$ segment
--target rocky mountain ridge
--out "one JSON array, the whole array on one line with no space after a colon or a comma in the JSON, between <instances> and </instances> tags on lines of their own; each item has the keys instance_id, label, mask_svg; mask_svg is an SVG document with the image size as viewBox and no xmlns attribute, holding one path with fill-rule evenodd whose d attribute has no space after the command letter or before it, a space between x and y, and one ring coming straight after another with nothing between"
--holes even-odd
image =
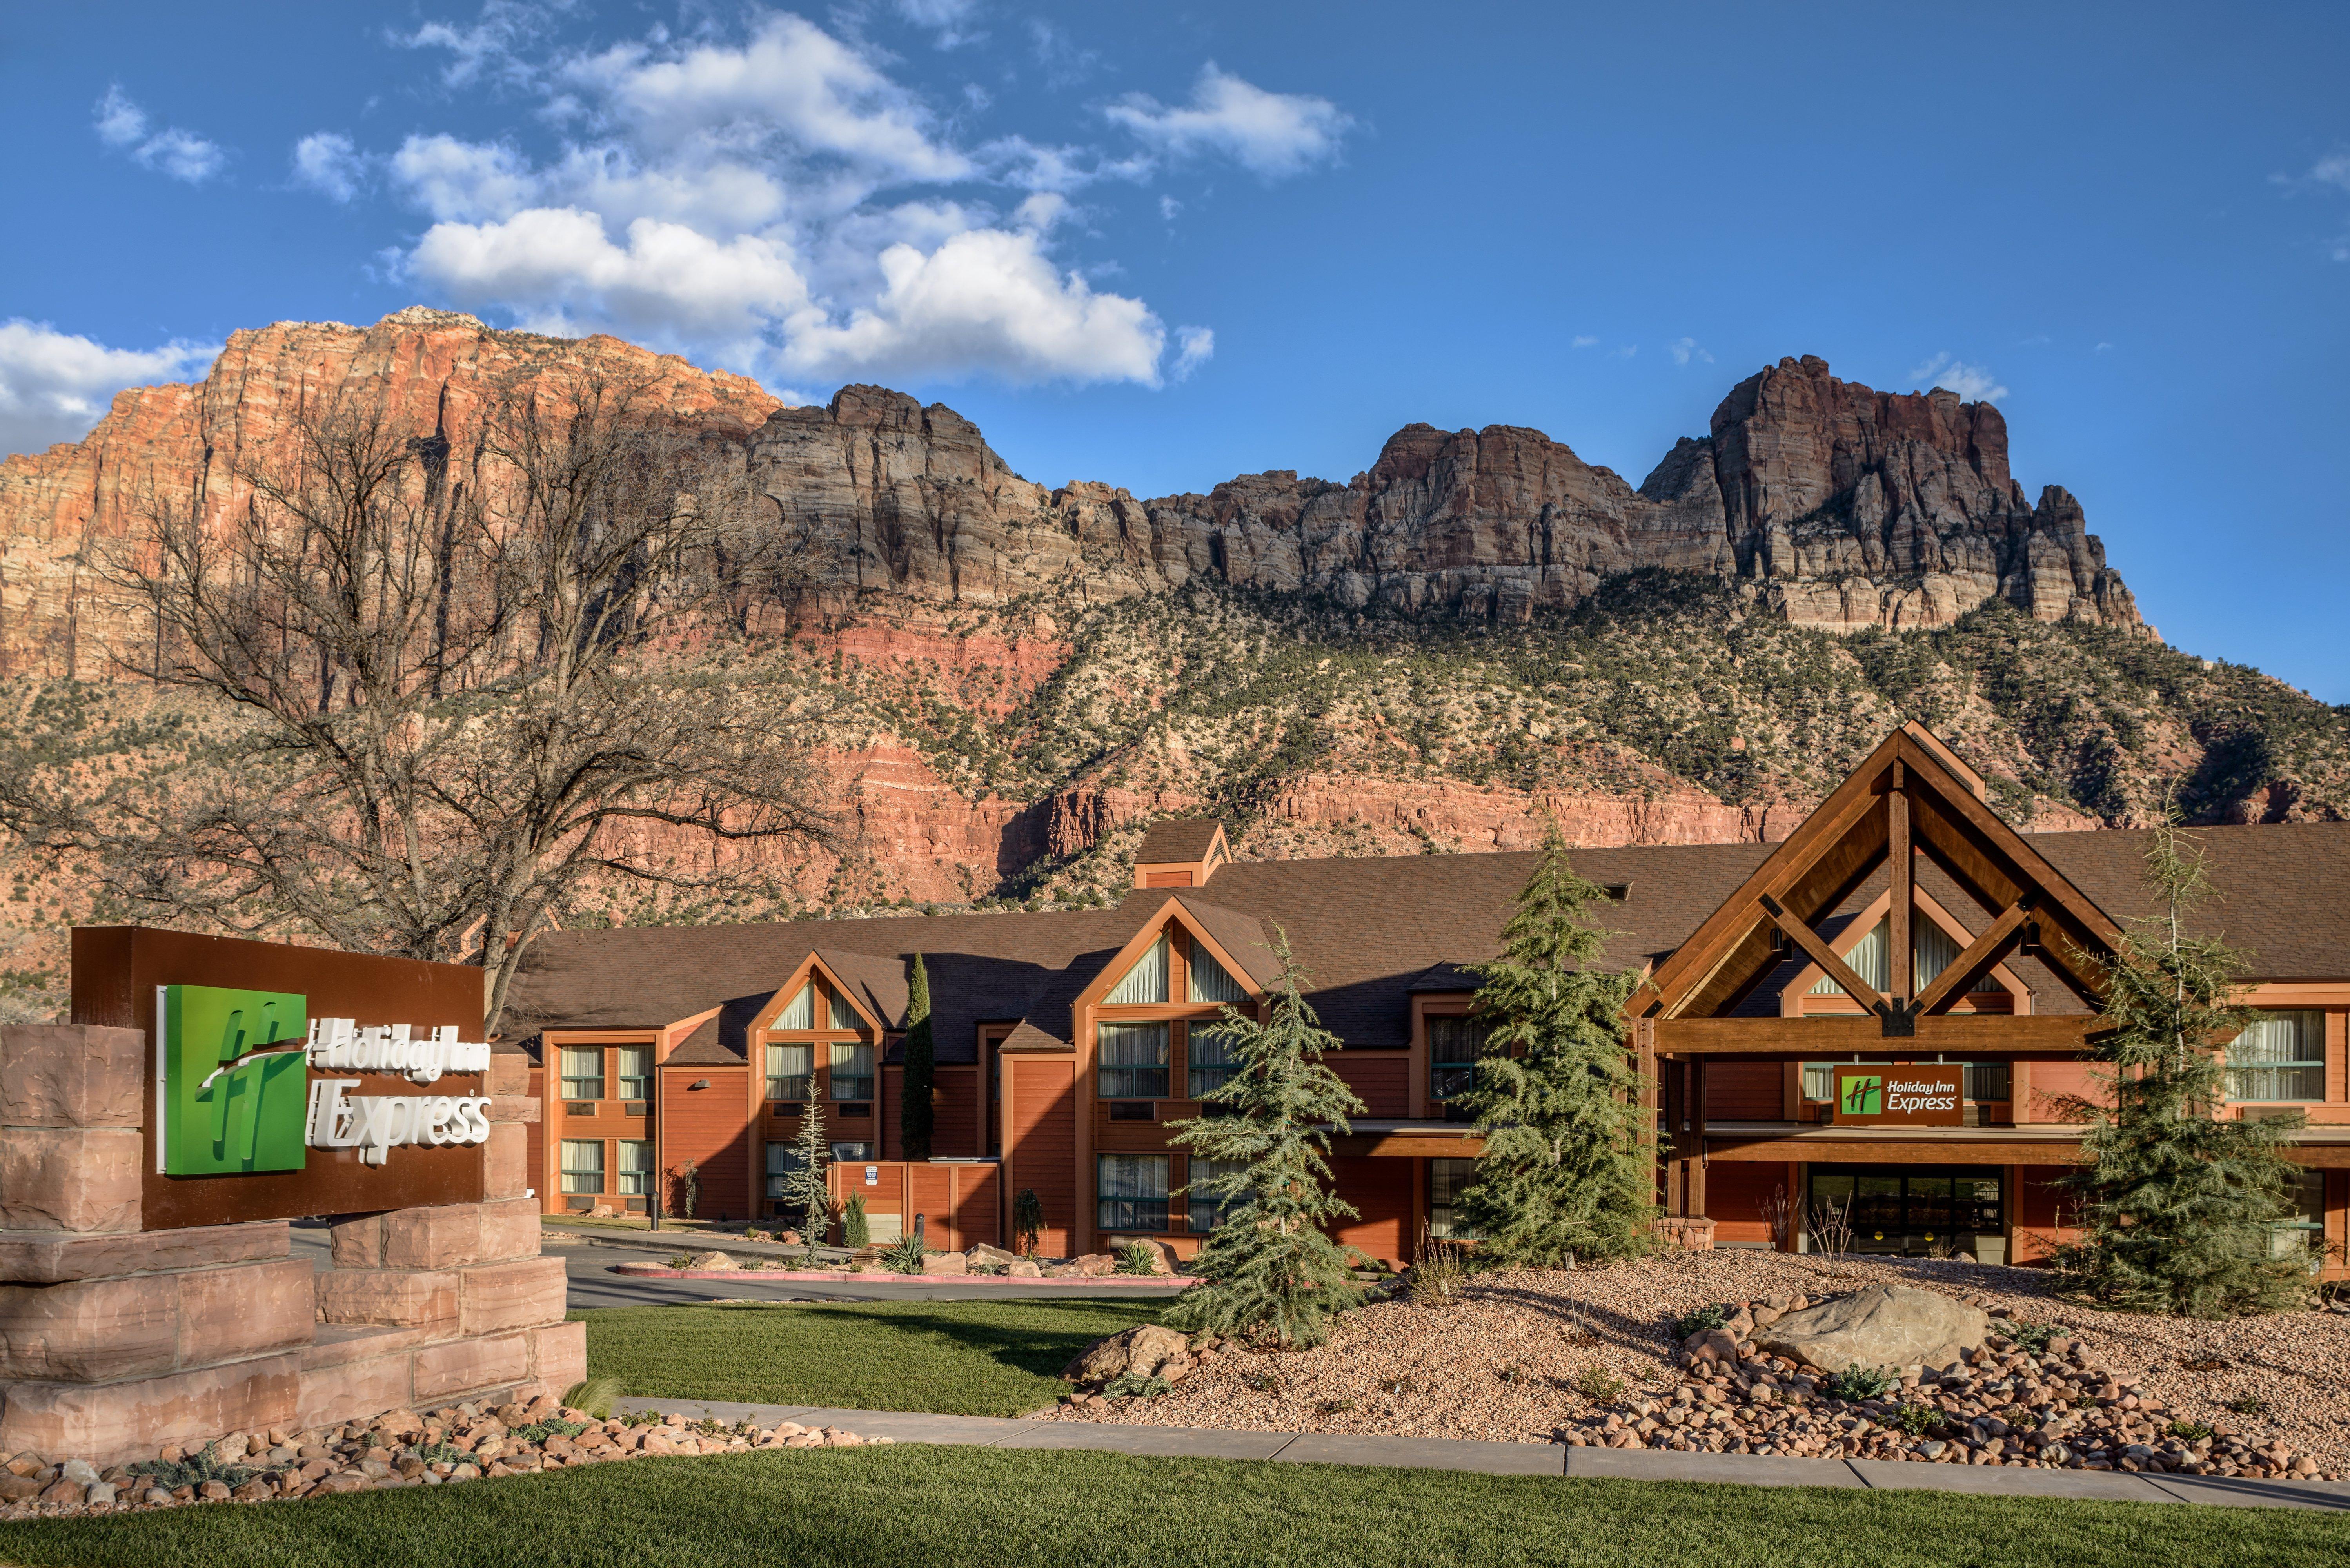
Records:
<instances>
[{"instance_id":1,"label":"rocky mountain ridge","mask_svg":"<svg viewBox=\"0 0 2350 1568\"><path fill-rule=\"evenodd\" d=\"M1683 438L1638 488L1538 431L1509 426L1446 432L1416 423L1391 435L1370 468L1343 484L1278 471L1229 479L1209 491L1139 501L1121 488L1080 480L1052 490L1015 474L967 419L882 388L846 387L825 407L785 407L754 383L604 338L576 342L490 329L472 317L414 307L365 328L292 322L235 334L202 385L130 389L84 441L0 462L0 674L91 677L140 639L123 609L92 595L84 550L88 539L125 535L153 504L224 516L246 504L239 467L286 452L300 412L342 402L365 405L461 457L484 405L520 377L589 352L609 355L658 389L650 411L739 446L751 480L791 527L806 527L829 561L821 584L783 609L789 619L893 619L1073 590L1088 602L1170 590L1201 578L1245 589L1321 595L1341 607L1510 623L1585 603L1607 579L1656 567L1716 576L1794 624L1837 628L1940 627L1996 598L2039 620L2138 628L2137 608L2072 496L2054 485L2031 503L2008 470L2006 425L1996 409L1946 391L1892 395L1836 379L1819 358L1782 359L1733 387L1702 438Z\"/></svg>"}]
</instances>

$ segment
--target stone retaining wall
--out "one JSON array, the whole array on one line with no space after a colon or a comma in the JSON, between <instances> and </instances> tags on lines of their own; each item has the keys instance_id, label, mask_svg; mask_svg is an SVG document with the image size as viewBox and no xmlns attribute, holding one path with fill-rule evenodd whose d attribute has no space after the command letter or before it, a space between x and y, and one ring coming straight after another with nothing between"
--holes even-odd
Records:
<instances>
[{"instance_id":1,"label":"stone retaining wall","mask_svg":"<svg viewBox=\"0 0 2350 1568\"><path fill-rule=\"evenodd\" d=\"M146 1043L141 1030L74 1025L0 1027L0 1452L72 1453L102 1464L152 1456L160 1445L234 1430L312 1427L499 1392L556 1396L585 1376L585 1325L563 1323L567 1285L562 1260L541 1257L537 1203L528 1195L525 1123L536 1117L523 1056L493 1054L485 1201L350 1216L333 1227L334 1270L321 1274L292 1255L285 1220L152 1231L140 1231Z\"/></svg>"}]
</instances>

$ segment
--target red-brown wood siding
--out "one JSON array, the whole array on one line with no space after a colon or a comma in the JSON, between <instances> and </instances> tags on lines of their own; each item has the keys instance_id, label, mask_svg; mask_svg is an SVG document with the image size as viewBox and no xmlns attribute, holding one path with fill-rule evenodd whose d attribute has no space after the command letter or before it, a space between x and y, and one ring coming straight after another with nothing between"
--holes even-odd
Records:
<instances>
[{"instance_id":1,"label":"red-brown wood siding","mask_svg":"<svg viewBox=\"0 0 2350 1568\"><path fill-rule=\"evenodd\" d=\"M1764 1206L1776 1189L1785 1187L1788 1168L1782 1162L1742 1162L1716 1158L1707 1161L1705 1182L1705 1212L1715 1223L1718 1242L1767 1242L1772 1240ZM1709 1101L1711 1097L1711 1077L1717 1064L1709 1064ZM1775 1064L1771 1064L1775 1091L1778 1075Z\"/></svg>"},{"instance_id":2,"label":"red-brown wood siding","mask_svg":"<svg viewBox=\"0 0 2350 1568\"><path fill-rule=\"evenodd\" d=\"M2071 1197L2053 1184L2069 1172L2064 1167L2014 1167L2009 1199L2013 1238L2011 1262L2029 1262L2046 1257L2050 1243L2069 1238L2074 1233L2059 1226L2061 1211L2071 1204ZM2033 1064L2035 1087L2048 1064Z\"/></svg>"},{"instance_id":3,"label":"red-brown wood siding","mask_svg":"<svg viewBox=\"0 0 2350 1568\"><path fill-rule=\"evenodd\" d=\"M2029 1065L2032 1102L2029 1107L2018 1106L2014 1114L2019 1121L2045 1122L2064 1119L2054 1100L2067 1095L2093 1098L2097 1086L2091 1075L2095 1064L2075 1060L2072 1061L2033 1061Z\"/></svg>"},{"instance_id":4,"label":"red-brown wood siding","mask_svg":"<svg viewBox=\"0 0 2350 1568\"><path fill-rule=\"evenodd\" d=\"M744 1108L747 1090L743 1075L746 1069L702 1065L664 1066L660 1069L660 1144L659 1149L665 1204L681 1204L684 1193L673 1174L690 1160L699 1167L699 1218L714 1219L722 1212L735 1220L752 1216L746 1206L755 1159L764 1162L764 1151L754 1152ZM707 1079L711 1086L696 1090L688 1085Z\"/></svg>"},{"instance_id":5,"label":"red-brown wood siding","mask_svg":"<svg viewBox=\"0 0 2350 1568\"><path fill-rule=\"evenodd\" d=\"M1778 1122L1783 1115L1783 1071L1779 1063L1714 1060L1705 1065L1705 1115L1711 1120Z\"/></svg>"},{"instance_id":6,"label":"red-brown wood siding","mask_svg":"<svg viewBox=\"0 0 2350 1568\"><path fill-rule=\"evenodd\" d=\"M932 1151L933 1156L978 1156L986 1152L982 1141L979 1069L975 1065L941 1066L935 1069L936 1093L934 1098Z\"/></svg>"},{"instance_id":7,"label":"red-brown wood siding","mask_svg":"<svg viewBox=\"0 0 2350 1568\"><path fill-rule=\"evenodd\" d=\"M1336 1193L1359 1211L1359 1219L1342 1222L1335 1233L1336 1241L1399 1266L1407 1260L1407 1244L1413 1209L1413 1184L1421 1162L1408 1158L1334 1157L1331 1161Z\"/></svg>"},{"instance_id":8,"label":"red-brown wood siding","mask_svg":"<svg viewBox=\"0 0 2350 1568\"><path fill-rule=\"evenodd\" d=\"M1066 1256L1071 1251L1081 1195L1076 1188L1075 1165L1077 1131L1077 1096L1073 1058L1024 1054L1005 1058L1011 1130L1007 1199L1024 1189L1034 1189L1044 1209L1045 1227L1037 1245L1046 1256Z\"/></svg>"},{"instance_id":9,"label":"red-brown wood siding","mask_svg":"<svg viewBox=\"0 0 2350 1568\"><path fill-rule=\"evenodd\" d=\"M1366 1104L1363 1116L1373 1117L1404 1117L1409 1115L1409 1053L1400 1050L1382 1053L1337 1051L1324 1060Z\"/></svg>"}]
</instances>

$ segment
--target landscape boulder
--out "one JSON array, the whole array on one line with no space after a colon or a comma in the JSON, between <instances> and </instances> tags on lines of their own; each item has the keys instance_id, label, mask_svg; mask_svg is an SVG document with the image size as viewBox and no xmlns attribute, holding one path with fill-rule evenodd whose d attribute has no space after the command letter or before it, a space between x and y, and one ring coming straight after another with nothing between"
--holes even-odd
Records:
<instances>
[{"instance_id":1,"label":"landscape boulder","mask_svg":"<svg viewBox=\"0 0 2350 1568\"><path fill-rule=\"evenodd\" d=\"M1063 1378L1084 1384L1103 1385L1127 1374L1148 1377L1169 1360L1187 1355L1187 1338L1181 1333L1157 1325L1145 1324L1097 1341L1076 1356L1063 1371Z\"/></svg>"},{"instance_id":2,"label":"landscape boulder","mask_svg":"<svg viewBox=\"0 0 2350 1568\"><path fill-rule=\"evenodd\" d=\"M687 1267L696 1271L733 1271L740 1267L735 1259L726 1252L712 1250L691 1255Z\"/></svg>"},{"instance_id":3,"label":"landscape boulder","mask_svg":"<svg viewBox=\"0 0 2350 1568\"><path fill-rule=\"evenodd\" d=\"M973 1269L1007 1266L1020 1261L1017 1254L993 1245L983 1242L974 1244L966 1251L965 1255L969 1266Z\"/></svg>"},{"instance_id":4,"label":"landscape boulder","mask_svg":"<svg viewBox=\"0 0 2350 1568\"><path fill-rule=\"evenodd\" d=\"M1939 1293L1902 1286L1866 1287L1837 1301L1786 1314L1753 1330L1755 1343L1764 1351L1834 1372L1852 1366L1944 1367L1960 1361L1966 1352L1982 1345L1991 1321L1982 1310Z\"/></svg>"},{"instance_id":5,"label":"landscape boulder","mask_svg":"<svg viewBox=\"0 0 2350 1568\"><path fill-rule=\"evenodd\" d=\"M963 1253L951 1251L925 1253L924 1272L939 1275L961 1275L969 1272L969 1261Z\"/></svg>"}]
</instances>

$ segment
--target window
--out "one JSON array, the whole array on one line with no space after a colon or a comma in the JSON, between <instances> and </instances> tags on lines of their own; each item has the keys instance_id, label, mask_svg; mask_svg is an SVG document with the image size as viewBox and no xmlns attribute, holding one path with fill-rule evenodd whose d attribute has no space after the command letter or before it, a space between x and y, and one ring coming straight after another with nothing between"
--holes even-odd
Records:
<instances>
[{"instance_id":1,"label":"window","mask_svg":"<svg viewBox=\"0 0 2350 1568\"><path fill-rule=\"evenodd\" d=\"M601 1047L566 1047L561 1050L562 1095L565 1099L593 1100L603 1098L604 1086L604 1053Z\"/></svg>"},{"instance_id":2,"label":"window","mask_svg":"<svg viewBox=\"0 0 2350 1568\"><path fill-rule=\"evenodd\" d=\"M2324 1013L2317 1011L2262 1012L2228 1047L2229 1096L2241 1101L2320 1101L2324 1098Z\"/></svg>"},{"instance_id":3,"label":"window","mask_svg":"<svg viewBox=\"0 0 2350 1568\"><path fill-rule=\"evenodd\" d=\"M786 1142L770 1141L765 1144L765 1158L766 1196L771 1199L780 1199L786 1196L785 1180L801 1164L795 1147Z\"/></svg>"},{"instance_id":4,"label":"window","mask_svg":"<svg viewBox=\"0 0 2350 1568\"><path fill-rule=\"evenodd\" d=\"M1454 1217L1458 1196L1473 1179L1476 1162L1472 1159L1438 1158L1430 1160L1430 1203L1428 1227L1430 1237L1438 1240L1464 1241L1476 1239L1476 1232Z\"/></svg>"},{"instance_id":5,"label":"window","mask_svg":"<svg viewBox=\"0 0 2350 1568\"><path fill-rule=\"evenodd\" d=\"M2322 1248L2324 1216L2324 1178L2322 1170L2304 1170L2287 1185L2284 1196L2296 1217L2272 1227L2270 1251L2272 1258L2309 1257L2314 1270L2324 1262Z\"/></svg>"},{"instance_id":6,"label":"window","mask_svg":"<svg viewBox=\"0 0 2350 1568\"><path fill-rule=\"evenodd\" d=\"M856 1010L846 996L837 992L831 994L829 1009L829 1028L837 1031L852 1031L859 1028L860 1021Z\"/></svg>"},{"instance_id":7,"label":"window","mask_svg":"<svg viewBox=\"0 0 2350 1568\"><path fill-rule=\"evenodd\" d=\"M1108 1004L1166 1003L1169 1000L1169 943L1163 934L1138 961L1104 1000Z\"/></svg>"},{"instance_id":8,"label":"window","mask_svg":"<svg viewBox=\"0 0 2350 1568\"><path fill-rule=\"evenodd\" d=\"M1215 1161L1194 1157L1189 1162L1187 1194L1188 1201L1188 1229L1194 1233L1207 1233L1224 1222L1247 1199L1234 1197L1221 1197L1206 1189L1205 1184L1213 1179L1234 1176L1247 1169L1246 1161Z\"/></svg>"},{"instance_id":9,"label":"window","mask_svg":"<svg viewBox=\"0 0 2350 1568\"><path fill-rule=\"evenodd\" d=\"M1250 992L1196 941L1191 945L1188 985L1190 1001L1193 1002L1218 1002L1235 1003L1246 1001Z\"/></svg>"},{"instance_id":10,"label":"window","mask_svg":"<svg viewBox=\"0 0 2350 1568\"><path fill-rule=\"evenodd\" d=\"M873 1048L869 1044L833 1044L829 1049L831 1097L835 1102L868 1101L873 1097Z\"/></svg>"},{"instance_id":11,"label":"window","mask_svg":"<svg viewBox=\"0 0 2350 1568\"><path fill-rule=\"evenodd\" d=\"M563 1193L601 1194L604 1190L605 1143L601 1140L578 1140L566 1139L561 1141L561 1181Z\"/></svg>"},{"instance_id":12,"label":"window","mask_svg":"<svg viewBox=\"0 0 2350 1568\"><path fill-rule=\"evenodd\" d=\"M1170 1026L1165 1023L1142 1024L1104 1024L1099 1027L1098 1094L1104 1099L1159 1098L1167 1096Z\"/></svg>"},{"instance_id":13,"label":"window","mask_svg":"<svg viewBox=\"0 0 2350 1568\"><path fill-rule=\"evenodd\" d=\"M1430 1098L1441 1102L1466 1093L1473 1086L1475 1063L1484 1051L1491 1026L1484 1021L1456 1015L1432 1015L1426 1020L1430 1044Z\"/></svg>"},{"instance_id":14,"label":"window","mask_svg":"<svg viewBox=\"0 0 2350 1568\"><path fill-rule=\"evenodd\" d=\"M1234 1039L1229 1031L1213 1023L1193 1023L1187 1029L1189 1058L1188 1097L1196 1100L1202 1099L1227 1083L1238 1066Z\"/></svg>"},{"instance_id":15,"label":"window","mask_svg":"<svg viewBox=\"0 0 2350 1568\"><path fill-rule=\"evenodd\" d=\"M1970 1063L1964 1064L1964 1099L1976 1102L2007 1101L2012 1098L2011 1064L2003 1062L1991 1063Z\"/></svg>"},{"instance_id":16,"label":"window","mask_svg":"<svg viewBox=\"0 0 2350 1568\"><path fill-rule=\"evenodd\" d=\"M766 1096L771 1101L801 1102L808 1099L814 1065L814 1045L806 1044L795 1044L770 1043L766 1048Z\"/></svg>"},{"instance_id":17,"label":"window","mask_svg":"<svg viewBox=\"0 0 2350 1568\"><path fill-rule=\"evenodd\" d=\"M1913 919L1913 945L1915 988L1921 990L1960 956L1964 945L1920 911ZM1889 988L1890 973L1887 957L1890 940L1889 916L1883 919L1847 952L1841 955L1856 975L1873 988L1882 992ZM1842 989L1833 979L1824 977L1810 988L1810 994L1825 995L1841 994ZM1969 989L1972 992L1997 992L2003 988L1988 973Z\"/></svg>"},{"instance_id":18,"label":"window","mask_svg":"<svg viewBox=\"0 0 2350 1568\"><path fill-rule=\"evenodd\" d=\"M619 1191L625 1195L643 1196L653 1191L653 1144L649 1140L623 1140L619 1143Z\"/></svg>"},{"instance_id":19,"label":"window","mask_svg":"<svg viewBox=\"0 0 2350 1568\"><path fill-rule=\"evenodd\" d=\"M642 1101L651 1098L653 1061L651 1046L622 1046L616 1051L619 1097L624 1100Z\"/></svg>"},{"instance_id":20,"label":"window","mask_svg":"<svg viewBox=\"0 0 2350 1568\"><path fill-rule=\"evenodd\" d=\"M812 982L804 987L786 1005L773 1026L780 1030L810 1030L814 1028L814 986Z\"/></svg>"},{"instance_id":21,"label":"window","mask_svg":"<svg viewBox=\"0 0 2350 1568\"><path fill-rule=\"evenodd\" d=\"M835 1161L864 1161L872 1158L871 1143L861 1142L837 1142L829 1145L831 1157Z\"/></svg>"},{"instance_id":22,"label":"window","mask_svg":"<svg viewBox=\"0 0 2350 1568\"><path fill-rule=\"evenodd\" d=\"M1098 1226L1105 1231L1163 1231L1168 1228L1169 1157L1162 1156L1102 1155L1098 1157Z\"/></svg>"}]
</instances>

